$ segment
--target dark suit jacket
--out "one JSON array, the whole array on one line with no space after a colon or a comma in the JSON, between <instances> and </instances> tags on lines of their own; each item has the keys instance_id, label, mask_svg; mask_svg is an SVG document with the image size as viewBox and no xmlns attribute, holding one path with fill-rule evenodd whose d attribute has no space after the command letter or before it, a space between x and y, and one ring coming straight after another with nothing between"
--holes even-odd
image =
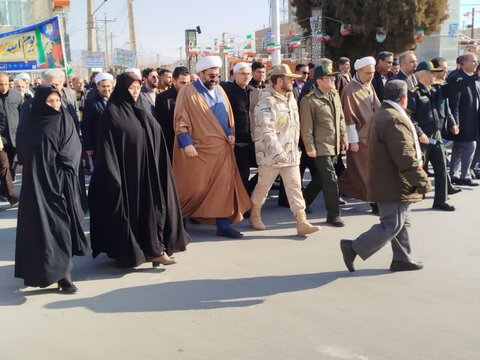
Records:
<instances>
[{"instance_id":1,"label":"dark suit jacket","mask_svg":"<svg viewBox=\"0 0 480 360\"><path fill-rule=\"evenodd\" d=\"M376 71L374 75L374 77L372 81L372 84L379 99L382 103L384 96L384 86L381 74L380 73ZM391 73L387 74L387 81L391 80L392 78Z\"/></svg>"},{"instance_id":2,"label":"dark suit jacket","mask_svg":"<svg viewBox=\"0 0 480 360\"><path fill-rule=\"evenodd\" d=\"M142 96L144 97L146 101L150 106L148 109L150 110L152 115L156 114L155 113L155 101L151 102L151 97L148 95L149 91L145 86L142 86L140 91L141 95Z\"/></svg>"},{"instance_id":3,"label":"dark suit jacket","mask_svg":"<svg viewBox=\"0 0 480 360\"><path fill-rule=\"evenodd\" d=\"M479 135L478 112L478 106L479 96L476 87L476 75L469 76L463 71L461 70L454 73L447 78L449 97L449 103L451 112L457 124L459 124L460 130L458 135L449 134L448 138L457 141L476 141Z\"/></svg>"},{"instance_id":4,"label":"dark suit jacket","mask_svg":"<svg viewBox=\"0 0 480 360\"><path fill-rule=\"evenodd\" d=\"M158 93L156 97L154 112L155 117L161 126L166 142L168 151L171 159L173 155L173 150L175 135L174 116L175 104L178 93L175 87L173 87L162 93Z\"/></svg>"},{"instance_id":5,"label":"dark suit jacket","mask_svg":"<svg viewBox=\"0 0 480 360\"><path fill-rule=\"evenodd\" d=\"M19 123L20 109L22 105L22 98L20 93L14 89L10 89L5 95L0 95L0 131L1 135L4 145L10 144L14 147L16 147L16 136L17 128Z\"/></svg>"},{"instance_id":6,"label":"dark suit jacket","mask_svg":"<svg viewBox=\"0 0 480 360\"><path fill-rule=\"evenodd\" d=\"M97 94L95 97L86 99L84 106L83 115L83 119L81 124L82 134L83 150L96 150L96 140L100 122L104 111L106 107L104 100Z\"/></svg>"},{"instance_id":7,"label":"dark suit jacket","mask_svg":"<svg viewBox=\"0 0 480 360\"><path fill-rule=\"evenodd\" d=\"M402 80L406 82L408 86L408 90L412 90L417 84L418 83L415 77L413 81L406 76L406 74L401 71L400 71L391 79L394 80ZM414 74L413 77L415 76Z\"/></svg>"}]
</instances>

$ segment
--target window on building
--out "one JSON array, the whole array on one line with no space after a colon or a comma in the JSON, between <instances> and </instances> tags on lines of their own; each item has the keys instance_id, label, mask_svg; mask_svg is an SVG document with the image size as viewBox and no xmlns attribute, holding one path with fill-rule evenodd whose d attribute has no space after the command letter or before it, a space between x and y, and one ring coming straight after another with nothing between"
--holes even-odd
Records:
<instances>
[{"instance_id":1,"label":"window on building","mask_svg":"<svg viewBox=\"0 0 480 360\"><path fill-rule=\"evenodd\" d=\"M29 12L29 5L28 0L0 0L0 26L6 26L19 27L23 26L28 25L27 19L30 19Z\"/></svg>"}]
</instances>

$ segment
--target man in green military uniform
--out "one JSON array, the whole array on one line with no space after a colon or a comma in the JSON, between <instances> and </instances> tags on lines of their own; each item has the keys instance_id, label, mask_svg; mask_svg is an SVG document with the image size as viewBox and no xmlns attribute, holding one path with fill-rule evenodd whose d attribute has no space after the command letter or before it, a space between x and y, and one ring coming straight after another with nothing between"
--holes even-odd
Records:
<instances>
[{"instance_id":1,"label":"man in green military uniform","mask_svg":"<svg viewBox=\"0 0 480 360\"><path fill-rule=\"evenodd\" d=\"M448 211L455 211L454 207L446 203L447 195L447 179L445 151L442 139L442 130L446 128L453 133L458 133L458 128L448 106L446 99L440 86L432 86L434 79L433 73L443 71L443 68L434 68L432 62L421 62L416 68L415 73L418 80L418 85L409 91L408 108L410 112L410 116L415 126L418 137L420 143L426 159L430 160L434 171L435 187L435 193L433 205L433 209Z\"/></svg>"},{"instance_id":2,"label":"man in green military uniform","mask_svg":"<svg viewBox=\"0 0 480 360\"><path fill-rule=\"evenodd\" d=\"M327 212L327 223L340 228L345 224L340 218L339 195L337 177L335 171L335 165L341 152L348 149L348 142L346 134L346 127L340 97L335 87L335 74L329 65L320 65L315 68L314 77L315 88L301 99L300 106L301 135L308 156L313 158L317 172L313 177L311 182L304 191L304 196L307 206L311 204L319 193L322 190Z\"/></svg>"}]
</instances>

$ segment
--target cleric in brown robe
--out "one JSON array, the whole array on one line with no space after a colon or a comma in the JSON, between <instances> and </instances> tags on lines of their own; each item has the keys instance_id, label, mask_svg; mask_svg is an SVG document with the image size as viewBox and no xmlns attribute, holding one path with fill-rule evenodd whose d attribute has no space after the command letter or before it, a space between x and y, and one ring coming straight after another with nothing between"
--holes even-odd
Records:
<instances>
[{"instance_id":1,"label":"cleric in brown robe","mask_svg":"<svg viewBox=\"0 0 480 360\"><path fill-rule=\"evenodd\" d=\"M199 78L194 82L180 89L177 99L174 117L176 136L173 158L173 170L177 186L183 216L199 219L209 223L215 218L217 226L217 235L240 239L243 235L230 225L243 219L242 214L250 208L250 201L242 182L238 170L233 149L235 141L233 113L228 98L222 88L218 85L221 65L221 59L217 56L208 56L199 60L196 67Z\"/></svg>"},{"instance_id":2,"label":"cleric in brown robe","mask_svg":"<svg viewBox=\"0 0 480 360\"><path fill-rule=\"evenodd\" d=\"M349 149L347 152L347 168L342 174L339 180L339 187L342 194L361 200L368 201L367 185L368 181L368 168L367 163L368 159L367 138L370 120L373 115L381 106L372 84L372 80L375 72L375 59L372 57L365 57L356 61L354 67L357 72L351 82L347 84L342 93L341 97L345 120L347 127L347 135L349 143Z\"/></svg>"}]
</instances>

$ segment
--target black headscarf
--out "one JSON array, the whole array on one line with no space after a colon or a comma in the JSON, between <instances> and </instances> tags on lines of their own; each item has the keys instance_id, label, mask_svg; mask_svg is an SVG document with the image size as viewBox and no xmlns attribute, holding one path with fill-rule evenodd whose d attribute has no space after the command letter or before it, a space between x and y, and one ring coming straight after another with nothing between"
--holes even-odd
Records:
<instances>
[{"instance_id":1,"label":"black headscarf","mask_svg":"<svg viewBox=\"0 0 480 360\"><path fill-rule=\"evenodd\" d=\"M53 93L57 93L61 99L61 93L52 85L41 85L36 88L35 95L33 99L31 111L33 112L30 114L36 117L42 116L41 117L45 116L60 115L61 113L50 106L46 102L47 98Z\"/></svg>"},{"instance_id":2,"label":"black headscarf","mask_svg":"<svg viewBox=\"0 0 480 360\"><path fill-rule=\"evenodd\" d=\"M136 74L132 72L123 73L118 76L115 88L110 97L109 101L117 105L121 105L123 103L128 103L134 105L135 101L128 90L128 89L133 82L139 81L141 85L141 78Z\"/></svg>"}]
</instances>

